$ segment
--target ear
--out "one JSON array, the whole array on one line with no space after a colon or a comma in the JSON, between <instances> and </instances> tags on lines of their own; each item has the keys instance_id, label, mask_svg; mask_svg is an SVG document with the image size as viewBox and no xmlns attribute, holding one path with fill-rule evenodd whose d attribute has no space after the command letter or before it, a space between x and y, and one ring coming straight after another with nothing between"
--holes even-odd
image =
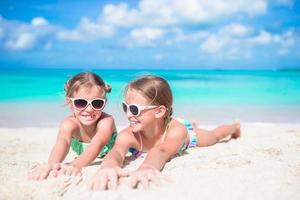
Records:
<instances>
[{"instance_id":1,"label":"ear","mask_svg":"<svg viewBox=\"0 0 300 200\"><path fill-rule=\"evenodd\" d=\"M164 118L166 114L167 110L167 108L163 105L159 106L157 109L156 107L155 117L158 118Z\"/></svg>"},{"instance_id":2,"label":"ear","mask_svg":"<svg viewBox=\"0 0 300 200\"><path fill-rule=\"evenodd\" d=\"M71 100L67 97L65 99L65 105L69 106L70 108L71 110L72 108L72 104Z\"/></svg>"}]
</instances>

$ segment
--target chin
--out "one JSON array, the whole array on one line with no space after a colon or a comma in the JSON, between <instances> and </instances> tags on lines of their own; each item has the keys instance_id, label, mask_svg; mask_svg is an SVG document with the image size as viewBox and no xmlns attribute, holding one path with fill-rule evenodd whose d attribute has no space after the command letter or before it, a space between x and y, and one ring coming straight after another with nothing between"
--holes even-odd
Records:
<instances>
[{"instance_id":1,"label":"chin","mask_svg":"<svg viewBox=\"0 0 300 200\"><path fill-rule=\"evenodd\" d=\"M132 129L135 133L139 128L140 127L136 124L132 124L130 123L129 125Z\"/></svg>"},{"instance_id":2,"label":"chin","mask_svg":"<svg viewBox=\"0 0 300 200\"><path fill-rule=\"evenodd\" d=\"M131 127L133 132L139 132L143 130L143 126L142 128L141 124L137 123L139 124L133 124L135 125L130 124L130 128Z\"/></svg>"},{"instance_id":3,"label":"chin","mask_svg":"<svg viewBox=\"0 0 300 200\"><path fill-rule=\"evenodd\" d=\"M140 130L141 129L137 128L131 126L133 134L134 133L140 132Z\"/></svg>"},{"instance_id":4,"label":"chin","mask_svg":"<svg viewBox=\"0 0 300 200\"><path fill-rule=\"evenodd\" d=\"M86 126L90 126L94 124L95 124L96 121L88 121L80 120L81 124L85 125Z\"/></svg>"},{"instance_id":5,"label":"chin","mask_svg":"<svg viewBox=\"0 0 300 200\"><path fill-rule=\"evenodd\" d=\"M80 117L79 119L80 123L82 123L84 125L89 126L95 124L99 118L100 117L96 117L92 119L85 119L84 117Z\"/></svg>"}]
</instances>

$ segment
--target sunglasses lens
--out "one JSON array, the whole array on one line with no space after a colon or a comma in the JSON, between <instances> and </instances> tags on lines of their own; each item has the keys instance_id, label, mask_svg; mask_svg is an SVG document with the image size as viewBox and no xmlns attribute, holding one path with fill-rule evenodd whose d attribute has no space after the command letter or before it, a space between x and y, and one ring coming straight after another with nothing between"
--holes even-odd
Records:
<instances>
[{"instance_id":1,"label":"sunglasses lens","mask_svg":"<svg viewBox=\"0 0 300 200\"><path fill-rule=\"evenodd\" d=\"M137 116L139 113L139 108L135 105L131 105L130 104L129 109L132 114Z\"/></svg>"},{"instance_id":2,"label":"sunglasses lens","mask_svg":"<svg viewBox=\"0 0 300 200\"><path fill-rule=\"evenodd\" d=\"M74 101L74 106L78 109L83 109L87 106L88 102L86 100L82 99L77 99L75 100Z\"/></svg>"},{"instance_id":3,"label":"sunglasses lens","mask_svg":"<svg viewBox=\"0 0 300 200\"><path fill-rule=\"evenodd\" d=\"M94 108L95 109L99 110L103 108L105 103L104 100L98 99L94 100L91 102L91 103Z\"/></svg>"},{"instance_id":4,"label":"sunglasses lens","mask_svg":"<svg viewBox=\"0 0 300 200\"><path fill-rule=\"evenodd\" d=\"M127 105L124 103L122 103L122 107L124 112L126 113L127 111Z\"/></svg>"}]
</instances>

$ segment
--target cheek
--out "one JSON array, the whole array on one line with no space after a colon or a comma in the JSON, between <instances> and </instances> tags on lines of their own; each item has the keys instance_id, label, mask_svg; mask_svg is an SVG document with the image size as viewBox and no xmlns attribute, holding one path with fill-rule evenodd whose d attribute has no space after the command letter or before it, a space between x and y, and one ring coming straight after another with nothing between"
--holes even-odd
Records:
<instances>
[{"instance_id":1,"label":"cheek","mask_svg":"<svg viewBox=\"0 0 300 200\"><path fill-rule=\"evenodd\" d=\"M91 113L90 114L95 116L97 120L98 119L101 117L102 113L102 111L97 111L95 110ZM85 114L84 112L83 114Z\"/></svg>"},{"instance_id":2,"label":"cheek","mask_svg":"<svg viewBox=\"0 0 300 200\"><path fill-rule=\"evenodd\" d=\"M80 111L77 110L73 108L71 108L71 110L73 114L73 115L78 116L80 115Z\"/></svg>"},{"instance_id":3,"label":"cheek","mask_svg":"<svg viewBox=\"0 0 300 200\"><path fill-rule=\"evenodd\" d=\"M148 123L153 121L154 119L155 121L155 114L150 112L146 113L144 113L140 115L139 120L142 122Z\"/></svg>"},{"instance_id":4,"label":"cheek","mask_svg":"<svg viewBox=\"0 0 300 200\"><path fill-rule=\"evenodd\" d=\"M102 113L102 111L95 111L95 113L94 114L100 117Z\"/></svg>"}]
</instances>

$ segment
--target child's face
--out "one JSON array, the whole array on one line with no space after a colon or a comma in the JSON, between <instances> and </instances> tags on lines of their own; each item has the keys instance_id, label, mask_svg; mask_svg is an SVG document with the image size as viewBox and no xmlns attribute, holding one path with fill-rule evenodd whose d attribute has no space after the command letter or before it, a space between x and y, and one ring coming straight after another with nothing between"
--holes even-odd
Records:
<instances>
[{"instance_id":1,"label":"child's face","mask_svg":"<svg viewBox=\"0 0 300 200\"><path fill-rule=\"evenodd\" d=\"M142 130L149 125L155 120L155 115L156 109L154 108L150 109L148 109L142 110L138 116L134 115L129 111L128 110L126 114L130 123L130 127L132 127L133 131L134 132L138 132ZM135 104L141 106L149 106L149 102L150 103L142 94L137 91L133 89L128 89L128 90L125 97L125 103L129 105L131 104Z\"/></svg>"},{"instance_id":2,"label":"child's face","mask_svg":"<svg viewBox=\"0 0 300 200\"><path fill-rule=\"evenodd\" d=\"M102 110L97 110L93 109L92 105L90 104L85 108L81 110L75 108L73 104L71 104L71 108L76 118L83 124L89 126L87 125L92 125L97 122L97 121L100 117L102 113ZM90 87L82 86L73 94L73 98L81 98L90 101L94 99L100 98L103 99L105 98L105 94L99 87L95 86Z\"/></svg>"}]
</instances>

